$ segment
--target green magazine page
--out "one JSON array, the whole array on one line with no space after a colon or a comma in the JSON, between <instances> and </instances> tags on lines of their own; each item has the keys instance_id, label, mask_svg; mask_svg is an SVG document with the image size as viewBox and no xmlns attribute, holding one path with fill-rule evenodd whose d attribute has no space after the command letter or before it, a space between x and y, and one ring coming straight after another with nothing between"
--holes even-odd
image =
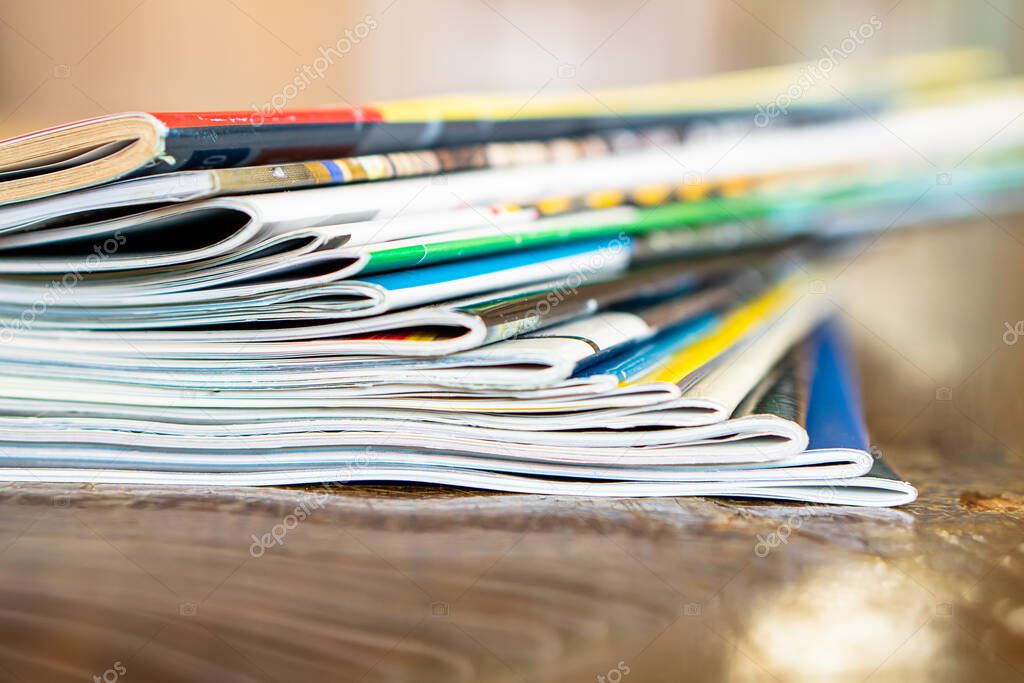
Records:
<instances>
[{"instance_id":1,"label":"green magazine page","mask_svg":"<svg viewBox=\"0 0 1024 683\"><path fill-rule=\"evenodd\" d=\"M751 245L761 244L773 237L780 241L812 233L815 216L915 201L930 194L948 194L951 190L938 182L939 174L922 172L898 182L857 178L854 182L830 180L811 188L757 191L742 195L673 203L654 207L625 207L622 221L594 221L595 212L584 212L576 223L570 216L560 218L555 228L545 229L544 219L535 224L498 227L451 239L450 235L438 236L438 241L430 242L428 237L391 246L387 243L365 247L366 260L359 272L369 274L481 256L503 251L540 247L558 243L619 235L632 236L707 228L699 242L704 245L715 243L715 229L733 236L722 240L733 248L742 247L746 233ZM992 194L1017 186L1024 180L1024 163L1017 157L1001 159L983 166L965 167L957 171L955 191L964 194ZM735 230L736 222L748 226L750 230Z\"/></svg>"}]
</instances>

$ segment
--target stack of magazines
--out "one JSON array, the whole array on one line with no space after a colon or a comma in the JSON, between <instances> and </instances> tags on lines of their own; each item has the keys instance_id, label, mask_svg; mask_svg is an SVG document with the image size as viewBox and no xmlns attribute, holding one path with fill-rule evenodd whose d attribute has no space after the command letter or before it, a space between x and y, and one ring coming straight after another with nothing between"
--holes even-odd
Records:
<instances>
[{"instance_id":1,"label":"stack of magazines","mask_svg":"<svg viewBox=\"0 0 1024 683\"><path fill-rule=\"evenodd\" d=\"M971 85L992 72L985 57L961 52L851 67L826 90L765 108L803 74L802 67L777 68L655 87L535 98L452 98L308 111L109 115L0 141L0 481L241 485L368 481L417 482L522 492L603 496L721 495L877 506L902 505L917 496L868 446L848 346L833 316L832 282L865 238L898 227L985 211L1011 211L1024 179L1024 126L1010 125L1024 108L1024 94L1012 84Z\"/></svg>"}]
</instances>

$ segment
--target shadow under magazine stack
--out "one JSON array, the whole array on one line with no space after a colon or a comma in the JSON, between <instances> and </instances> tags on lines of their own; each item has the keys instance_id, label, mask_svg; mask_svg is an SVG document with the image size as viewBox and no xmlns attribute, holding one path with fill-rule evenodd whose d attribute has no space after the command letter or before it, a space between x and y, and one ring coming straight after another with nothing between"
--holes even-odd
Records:
<instances>
[{"instance_id":1,"label":"shadow under magazine stack","mask_svg":"<svg viewBox=\"0 0 1024 683\"><path fill-rule=\"evenodd\" d=\"M968 52L839 67L829 84L808 90L777 117L764 108L801 75L799 66L720 76L702 81L549 99L456 98L254 117L247 114L130 114L105 117L0 141L0 480L236 485L365 480L436 483L523 492L600 496L727 495L880 506L909 503L917 493L869 452L849 351L833 315L833 280L866 241L899 226L1013 208L1023 180L1024 92L1013 82L965 85L996 74L985 54Z\"/></svg>"}]
</instances>

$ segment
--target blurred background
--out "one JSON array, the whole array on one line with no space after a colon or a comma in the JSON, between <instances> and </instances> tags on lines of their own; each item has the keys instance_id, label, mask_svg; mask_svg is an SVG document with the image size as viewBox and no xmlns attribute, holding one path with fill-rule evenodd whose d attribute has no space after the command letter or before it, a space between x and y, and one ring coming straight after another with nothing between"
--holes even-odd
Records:
<instances>
[{"instance_id":1,"label":"blurred background","mask_svg":"<svg viewBox=\"0 0 1024 683\"><path fill-rule=\"evenodd\" d=\"M176 111L210 109L250 109L275 97L324 51L336 50L329 68L289 95L289 107L353 103L462 91L515 91L527 94L677 79L718 71L818 59L874 15L881 26L852 56L862 58L966 44L987 45L1004 54L1017 71L1024 63L1018 39L1024 29L1024 4L1010 0L877 0L864 2L768 0L297 0L0 0L0 135L4 136L69 120L124 110Z\"/></svg>"},{"instance_id":2,"label":"blurred background","mask_svg":"<svg viewBox=\"0 0 1024 683\"><path fill-rule=\"evenodd\" d=\"M418 508L382 489L318 513L292 546L244 570L250 534L261 532L295 504L294 491L266 490L267 499L121 497L79 498L58 510L51 492L13 494L0 526L5 545L0 578L6 658L24 663L38 653L97 672L125 659L132 681L163 670L272 672L287 681L326 652L340 674L362 673L366 661L412 670L434 647L446 657L454 650L497 680L525 680L496 664L494 651L536 680L593 679L631 652L621 644L628 635L641 641L630 680L679 680L686 669L706 680L837 680L844 671L858 680L972 680L983 667L997 680L1018 680L1021 648L1024 620L999 622L1003 611L1021 615L1019 521L1008 514L978 529L953 514L968 482L1014 487L1024 452L1024 346L1013 331L1024 328L1024 219L980 214L958 224L885 235L867 244L830 287L856 345L871 439L903 475L921 486L922 500L911 511L805 524L805 543L753 564L753 537L793 509L761 507L730 516L716 502L658 503L665 522L658 527L636 509L580 505L564 516L534 500L529 515L496 502L492 520L483 503L428 499ZM1024 3L1019 0L291 0L0 0L0 136L116 111L250 110L284 96L291 107L349 104L444 93L513 91L533 95L685 78L719 71L819 59L874 17L880 28L855 49L854 60L963 45L985 45L1002 55L1013 72L1024 70ZM704 620L663 617L665 607L682 598L700 604L725 577L728 591L706 603ZM431 617L422 586L457 605L449 620ZM1001 523L1014 548L998 555L984 542ZM195 617L158 619L216 591ZM44 616L58 615L69 630L44 634ZM331 54L329 69L307 75L324 52ZM269 606L280 610L273 621L253 618ZM76 622L106 625L92 631L72 630ZM479 584L475 573L485 566L496 573ZM934 676L907 677L925 664ZM130 640L159 632L157 643ZM454 627L477 634L471 645ZM397 633L401 647L382 647Z\"/></svg>"}]
</instances>

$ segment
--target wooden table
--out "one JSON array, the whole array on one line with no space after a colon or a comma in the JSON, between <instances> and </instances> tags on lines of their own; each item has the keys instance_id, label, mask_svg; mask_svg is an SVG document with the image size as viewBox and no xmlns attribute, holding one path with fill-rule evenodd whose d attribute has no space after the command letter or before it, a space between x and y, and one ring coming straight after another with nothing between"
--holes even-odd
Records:
<instances>
[{"instance_id":1,"label":"wooden table","mask_svg":"<svg viewBox=\"0 0 1024 683\"><path fill-rule=\"evenodd\" d=\"M215 491L97 486L12 485L0 489L0 677L5 680L246 681L390 680L625 681L869 681L1024 680L1024 481L1022 466L1024 345L1004 342L1005 323L1024 319L1024 220L980 218L972 224L888 237L870 246L832 286L857 347L872 438L903 475L920 486L921 500L901 510L875 510L713 499L600 500L496 494L426 487L248 488ZM761 543L772 533L787 537L773 548Z\"/></svg>"}]
</instances>

